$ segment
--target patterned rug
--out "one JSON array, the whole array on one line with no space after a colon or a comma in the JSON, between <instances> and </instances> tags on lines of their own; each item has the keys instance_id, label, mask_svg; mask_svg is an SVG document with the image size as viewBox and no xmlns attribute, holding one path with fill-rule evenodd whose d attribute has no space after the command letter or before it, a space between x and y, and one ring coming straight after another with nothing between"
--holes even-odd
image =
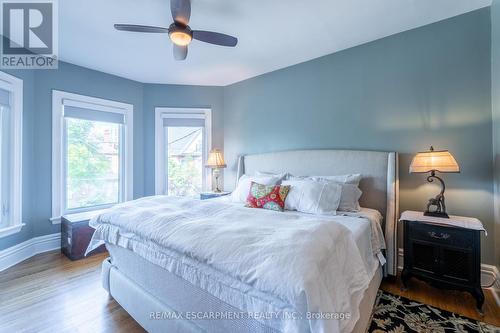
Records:
<instances>
[{"instance_id":1,"label":"patterned rug","mask_svg":"<svg viewBox=\"0 0 500 333\"><path fill-rule=\"evenodd\" d=\"M500 332L500 328L453 313L435 308L428 305L422 304L403 297L394 295L379 290L371 324L368 332L373 333L380 333L384 332L397 333L409 332L428 333L463 332L493 332L497 333Z\"/></svg>"}]
</instances>

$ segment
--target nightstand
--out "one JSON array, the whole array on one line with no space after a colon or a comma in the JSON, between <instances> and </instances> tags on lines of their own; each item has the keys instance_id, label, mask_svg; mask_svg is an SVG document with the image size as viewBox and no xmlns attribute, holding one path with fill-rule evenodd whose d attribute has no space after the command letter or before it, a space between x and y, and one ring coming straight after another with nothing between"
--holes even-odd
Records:
<instances>
[{"instance_id":1,"label":"nightstand","mask_svg":"<svg viewBox=\"0 0 500 333\"><path fill-rule=\"evenodd\" d=\"M421 212L406 211L401 216L400 220L404 225L404 268L401 275L403 286L407 289L407 282L411 277L415 277L439 288L466 291L472 294L476 301L478 311L482 313L481 309L484 302L484 296L480 283L480 267L481 263L480 252L480 233L485 230L479 219L456 216L452 216L448 219L426 216Z\"/></svg>"},{"instance_id":2,"label":"nightstand","mask_svg":"<svg viewBox=\"0 0 500 333\"><path fill-rule=\"evenodd\" d=\"M200 193L200 200L204 200L209 199L216 198L224 196L231 194L231 192L206 192L204 193Z\"/></svg>"}]
</instances>

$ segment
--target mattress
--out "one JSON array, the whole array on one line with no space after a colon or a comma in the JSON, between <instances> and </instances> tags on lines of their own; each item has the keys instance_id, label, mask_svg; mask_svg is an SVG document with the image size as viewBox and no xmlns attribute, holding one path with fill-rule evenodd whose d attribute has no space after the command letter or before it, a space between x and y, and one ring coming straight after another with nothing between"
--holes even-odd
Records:
<instances>
[{"instance_id":1,"label":"mattress","mask_svg":"<svg viewBox=\"0 0 500 333\"><path fill-rule=\"evenodd\" d=\"M230 332L275 333L280 331L276 328L281 326L278 318L263 318L264 313L255 313L242 315L243 311L217 298L207 291L171 273L157 265L151 263L131 251L115 245L106 244L111 256L111 266L116 269L115 275L107 273L105 288L111 292L126 294L125 299L134 298L134 290L140 289L137 299L142 298L148 299L152 297L156 300L148 306L124 300L118 295L113 295L122 306L128 311L135 314L135 319L142 325L151 332L163 332L165 327L171 327L171 321L175 319L188 320L198 329L184 328L178 331L201 331L218 333L219 332ZM368 288L365 292L359 308L360 316L352 332L359 333L364 333L371 317L371 312L382 277L382 270L380 266L375 272ZM119 276L115 279L130 281L133 286L120 287L119 281L109 281L114 276ZM304 321L297 326L301 332L309 332L308 322ZM211 315L213 318L203 318ZM125 279L119 277L123 275ZM244 298L243 294L239 297ZM110 285L114 285L113 289Z\"/></svg>"},{"instance_id":2,"label":"mattress","mask_svg":"<svg viewBox=\"0 0 500 333\"><path fill-rule=\"evenodd\" d=\"M288 304L283 304L283 301L267 294L246 290L236 290L232 287L224 284L217 284L221 288L227 288L223 294L228 296L223 300L212 294L206 284L193 284L157 265L151 263L129 250L119 246L107 244L108 249L112 258L112 263L118 270L152 295L181 313L195 314L200 313L217 316L234 316L239 318L228 319L220 318L216 320L196 319L192 320L203 330L211 332L218 332L222 328L228 331L241 332L278 332L280 327L284 326L281 321L290 319L294 311L301 311ZM360 218L346 221L334 222L343 224L351 231L357 246L364 260L366 271L371 273L373 278L376 274L378 261L373 259L374 255L371 244L371 223L368 219ZM294 326L301 332L309 332L309 324L307 320L294 319ZM185 269L193 269L191 261L183 261L181 265L190 266ZM249 304L250 300L255 298L259 300ZM286 308L286 315L281 314Z\"/></svg>"},{"instance_id":3,"label":"mattress","mask_svg":"<svg viewBox=\"0 0 500 333\"><path fill-rule=\"evenodd\" d=\"M205 202L189 199L157 196L145 198L122 204L95 218L90 224L95 228L94 241L102 240L123 248L207 293L239 311L222 311L236 314L249 315L266 327L285 332L350 332L360 315L359 304L379 264L375 253L380 253L376 236L375 229L380 229L379 220L360 213L355 216L319 216L294 212L280 213L264 210L254 210L238 205L226 205L212 201ZM150 277L159 274L148 274L142 284L143 288L151 285ZM120 272L127 271L115 258L117 268ZM192 307L193 301L185 303ZM228 322L232 323L234 319L229 317ZM334 320L339 316L345 319Z\"/></svg>"},{"instance_id":4,"label":"mattress","mask_svg":"<svg viewBox=\"0 0 500 333\"><path fill-rule=\"evenodd\" d=\"M221 317L223 314L227 316L240 314L241 310L217 298L207 291L171 273L157 265L152 264L135 254L131 251L111 244L106 244L111 256L111 263L123 274L170 308L181 314L184 319L189 319L205 332L243 332L272 333L280 332L272 327L278 325L271 320L248 320L251 318L233 319L217 318L216 321L197 317L211 315ZM175 315L171 313L162 313L154 320L170 320ZM160 312L161 308L154 311Z\"/></svg>"}]
</instances>

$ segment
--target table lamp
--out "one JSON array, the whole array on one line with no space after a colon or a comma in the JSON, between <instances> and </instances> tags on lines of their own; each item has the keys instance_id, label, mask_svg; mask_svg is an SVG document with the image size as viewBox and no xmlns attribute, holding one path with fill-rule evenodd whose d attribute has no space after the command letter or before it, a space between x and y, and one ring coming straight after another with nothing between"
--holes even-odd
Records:
<instances>
[{"instance_id":1,"label":"table lamp","mask_svg":"<svg viewBox=\"0 0 500 333\"><path fill-rule=\"evenodd\" d=\"M450 218L446 212L445 197L444 198L445 186L444 182L440 177L436 176L436 172L445 173L459 173L460 169L458 164L450 152L446 150L440 151L435 151L433 147L431 146L429 151L421 152L417 153L413 159L410 166L410 173L424 173L431 172L430 176L427 177L427 181L432 183L434 179L438 180L441 184L441 192L436 197L429 199L424 215L445 218Z\"/></svg>"},{"instance_id":2,"label":"table lamp","mask_svg":"<svg viewBox=\"0 0 500 333\"><path fill-rule=\"evenodd\" d=\"M226 168L226 165L224 160L222 151L218 149L212 149L209 154L207 162L206 161L205 167L210 168L211 168L216 181L216 187L214 191L214 192L218 193L222 192L220 188L219 187L219 183L220 169L225 168Z\"/></svg>"}]
</instances>

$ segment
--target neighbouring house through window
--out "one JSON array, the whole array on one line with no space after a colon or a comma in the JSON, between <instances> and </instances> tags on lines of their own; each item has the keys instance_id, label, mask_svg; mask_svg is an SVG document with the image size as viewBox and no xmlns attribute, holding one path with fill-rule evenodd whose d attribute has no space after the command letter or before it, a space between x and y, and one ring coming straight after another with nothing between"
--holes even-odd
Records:
<instances>
[{"instance_id":1,"label":"neighbouring house through window","mask_svg":"<svg viewBox=\"0 0 500 333\"><path fill-rule=\"evenodd\" d=\"M156 160L156 194L165 194L175 196L196 196L208 187L209 179L206 168L204 167L210 144L210 110L204 109L182 109L156 108L156 149L157 153Z\"/></svg>"},{"instance_id":2,"label":"neighbouring house through window","mask_svg":"<svg viewBox=\"0 0 500 333\"><path fill-rule=\"evenodd\" d=\"M61 92L54 91L55 106L54 119L58 122L54 127L53 140L54 176L57 181L53 190L53 212L55 220L64 214L95 210L109 207L120 202L132 199L132 115L133 109L131 105L117 102Z\"/></svg>"}]
</instances>

